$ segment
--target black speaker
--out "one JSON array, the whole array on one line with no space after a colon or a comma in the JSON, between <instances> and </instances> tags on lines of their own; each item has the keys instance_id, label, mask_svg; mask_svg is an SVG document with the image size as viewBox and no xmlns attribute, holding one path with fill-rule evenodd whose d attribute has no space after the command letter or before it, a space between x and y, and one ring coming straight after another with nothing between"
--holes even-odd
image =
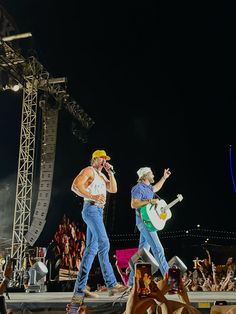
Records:
<instances>
[{"instance_id":1,"label":"black speaker","mask_svg":"<svg viewBox=\"0 0 236 314\"><path fill-rule=\"evenodd\" d=\"M150 263L151 265L151 269L152 275L158 271L159 267L159 265L156 260L151 253L144 248L140 248L134 255L132 255L128 263L131 269L134 270L135 264L138 263Z\"/></svg>"}]
</instances>

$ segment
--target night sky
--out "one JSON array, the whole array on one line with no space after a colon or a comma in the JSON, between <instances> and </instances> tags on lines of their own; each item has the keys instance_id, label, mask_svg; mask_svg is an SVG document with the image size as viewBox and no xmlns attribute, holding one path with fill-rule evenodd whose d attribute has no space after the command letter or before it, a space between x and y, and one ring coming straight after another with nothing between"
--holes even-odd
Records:
<instances>
[{"instance_id":1,"label":"night sky","mask_svg":"<svg viewBox=\"0 0 236 314\"><path fill-rule=\"evenodd\" d=\"M59 223L63 213L80 216L81 201L70 191L71 182L80 169L89 164L92 152L97 149L105 149L112 158L118 184L118 193L110 198L115 205L115 221L112 233L134 233L134 214L130 207L130 190L137 180L136 170L144 166L151 166L157 180L162 176L164 168L170 167L172 174L159 194L167 202L174 200L179 193L183 195L183 201L172 208L173 217L166 225L165 230L170 231L195 228L198 223L205 229L235 231L235 222L232 218L235 214L236 196L231 178L229 164L229 145L232 145L233 165L236 174L235 108L236 60L235 41L236 11L233 2L204 4L174 1L127 1L124 6L107 5L96 2L86 5L82 2L69 0L65 2L39 0L31 1L1 1L21 32L30 32L34 35L29 44L37 53L39 60L53 77L67 77L69 92L96 123L89 131L87 143L82 143L72 133L72 117L63 108L59 113L57 148L52 198L48 218L48 225L41 241L50 241L53 231L52 223ZM0 184L10 187L12 199L7 201L10 210L14 197L14 187L17 167L21 104L21 96L6 92L0 98L0 139L2 146L0 157Z\"/></svg>"}]
</instances>

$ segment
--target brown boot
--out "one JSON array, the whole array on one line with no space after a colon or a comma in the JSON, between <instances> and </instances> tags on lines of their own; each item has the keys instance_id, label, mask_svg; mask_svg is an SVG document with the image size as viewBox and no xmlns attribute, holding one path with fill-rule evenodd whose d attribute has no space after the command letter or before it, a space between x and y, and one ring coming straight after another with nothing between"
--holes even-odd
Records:
<instances>
[{"instance_id":1,"label":"brown boot","mask_svg":"<svg viewBox=\"0 0 236 314\"><path fill-rule=\"evenodd\" d=\"M85 297L93 298L97 298L100 296L98 294L90 291L86 289L84 289L83 292L85 293Z\"/></svg>"},{"instance_id":2,"label":"brown boot","mask_svg":"<svg viewBox=\"0 0 236 314\"><path fill-rule=\"evenodd\" d=\"M115 286L107 290L109 290L109 296L114 296L112 295L117 294L122 293L128 289L128 287L121 284L117 283Z\"/></svg>"}]
</instances>

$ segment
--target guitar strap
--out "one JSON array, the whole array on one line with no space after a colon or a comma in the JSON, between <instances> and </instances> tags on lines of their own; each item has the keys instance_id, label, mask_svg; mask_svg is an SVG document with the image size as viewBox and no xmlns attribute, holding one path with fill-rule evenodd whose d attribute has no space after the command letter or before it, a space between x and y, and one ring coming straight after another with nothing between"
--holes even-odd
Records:
<instances>
[{"instance_id":1,"label":"guitar strap","mask_svg":"<svg viewBox=\"0 0 236 314\"><path fill-rule=\"evenodd\" d=\"M161 197L156 193L154 193L154 197L155 199L159 199L160 201Z\"/></svg>"},{"instance_id":2,"label":"guitar strap","mask_svg":"<svg viewBox=\"0 0 236 314\"><path fill-rule=\"evenodd\" d=\"M141 218L140 209L135 209L136 215ZM135 223L134 233L137 233L139 231Z\"/></svg>"},{"instance_id":3,"label":"guitar strap","mask_svg":"<svg viewBox=\"0 0 236 314\"><path fill-rule=\"evenodd\" d=\"M141 219L146 226L148 222L149 221L144 220L140 213L140 209L136 209L136 213L139 218L141 218ZM137 226L135 226L135 231L138 231Z\"/></svg>"}]
</instances>

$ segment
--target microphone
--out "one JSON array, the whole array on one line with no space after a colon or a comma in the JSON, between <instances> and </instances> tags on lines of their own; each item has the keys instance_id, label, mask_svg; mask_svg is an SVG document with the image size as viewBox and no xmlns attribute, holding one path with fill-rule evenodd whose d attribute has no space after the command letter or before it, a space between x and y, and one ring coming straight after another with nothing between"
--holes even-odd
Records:
<instances>
[{"instance_id":1,"label":"microphone","mask_svg":"<svg viewBox=\"0 0 236 314\"><path fill-rule=\"evenodd\" d=\"M113 166L112 165L109 169L114 175L115 173L115 172L113 168Z\"/></svg>"},{"instance_id":2,"label":"microphone","mask_svg":"<svg viewBox=\"0 0 236 314\"><path fill-rule=\"evenodd\" d=\"M115 172L112 165L109 164L109 169L107 169L107 171L111 171L114 175L115 173ZM107 165L108 163L107 164L105 160L103 165L105 168L106 163Z\"/></svg>"}]
</instances>

